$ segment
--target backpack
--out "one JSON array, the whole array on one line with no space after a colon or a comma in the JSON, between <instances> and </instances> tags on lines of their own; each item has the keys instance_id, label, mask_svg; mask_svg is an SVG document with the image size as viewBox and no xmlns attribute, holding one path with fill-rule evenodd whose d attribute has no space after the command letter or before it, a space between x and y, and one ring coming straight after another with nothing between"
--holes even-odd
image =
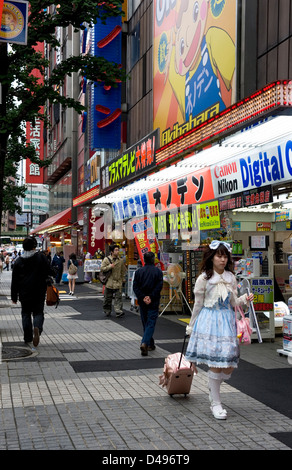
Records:
<instances>
[{"instance_id":1,"label":"backpack","mask_svg":"<svg viewBox=\"0 0 292 470\"><path fill-rule=\"evenodd\" d=\"M56 308L58 307L60 301L59 296L59 292L57 288L52 284L50 284L48 285L47 286L46 305L51 306L56 305L55 309Z\"/></svg>"},{"instance_id":2,"label":"backpack","mask_svg":"<svg viewBox=\"0 0 292 470\"><path fill-rule=\"evenodd\" d=\"M110 270L106 272L100 271L99 274L99 279L101 283L101 284L105 285L107 282L109 278L112 273L112 271ZM109 260L109 257L108 258Z\"/></svg>"},{"instance_id":3,"label":"backpack","mask_svg":"<svg viewBox=\"0 0 292 470\"><path fill-rule=\"evenodd\" d=\"M68 273L71 275L75 275L77 272L78 268L73 264L72 259L71 261L70 259L71 263L68 269Z\"/></svg>"}]
</instances>

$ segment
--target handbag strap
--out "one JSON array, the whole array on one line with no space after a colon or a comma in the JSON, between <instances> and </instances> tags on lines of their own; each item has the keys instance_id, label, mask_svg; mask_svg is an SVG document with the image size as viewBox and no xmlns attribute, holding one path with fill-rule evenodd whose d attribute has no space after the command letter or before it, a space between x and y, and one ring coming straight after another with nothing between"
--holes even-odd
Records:
<instances>
[{"instance_id":1,"label":"handbag strap","mask_svg":"<svg viewBox=\"0 0 292 470\"><path fill-rule=\"evenodd\" d=\"M237 313L239 313L242 318L245 318L244 312L243 311L241 307L242 306L237 306L236 304L234 311L235 309L235 313L236 319L237 321Z\"/></svg>"}]
</instances>

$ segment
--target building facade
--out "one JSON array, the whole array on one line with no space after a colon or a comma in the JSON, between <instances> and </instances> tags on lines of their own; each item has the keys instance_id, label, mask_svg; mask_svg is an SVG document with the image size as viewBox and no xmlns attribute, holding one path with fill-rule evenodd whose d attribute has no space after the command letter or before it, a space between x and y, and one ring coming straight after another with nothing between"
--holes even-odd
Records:
<instances>
[{"instance_id":1,"label":"building facade","mask_svg":"<svg viewBox=\"0 0 292 470\"><path fill-rule=\"evenodd\" d=\"M129 1L127 5L127 15L122 25L121 36L122 62L130 76L121 92L121 133L120 148L110 149L108 145L92 144L97 128L92 126L97 104L92 99L92 89L79 77L77 95L88 104L88 114L81 117L76 127L77 145L71 155L70 169L76 180L71 196L76 214L71 220L80 230L83 250L95 250L100 244L106 250L109 242L118 241L125 253L128 266L133 267L146 249L153 249L166 272L170 264L180 264L186 275L184 287L188 303L192 302L192 287L197 274L197 260L202 255L198 247L214 238L228 239L234 246L233 250L258 265L251 254L262 252L269 262L266 291L270 288L270 281L275 292L271 267L276 243L284 243L283 227L276 224L289 223L289 217L283 209L281 197L288 197L291 191L291 175L289 127L291 115L291 68L292 8L290 0L229 0L218 2L201 0L185 2L149 0ZM60 159L49 171L55 176L69 172L68 161L61 144L59 148ZM271 298L259 295L258 310L273 310ZM267 335L272 335L273 326L269 324ZM268 231L268 243L266 236L257 232ZM280 215L275 216L275 209L280 209ZM191 237L194 242L189 251Z\"/></svg>"}]
</instances>

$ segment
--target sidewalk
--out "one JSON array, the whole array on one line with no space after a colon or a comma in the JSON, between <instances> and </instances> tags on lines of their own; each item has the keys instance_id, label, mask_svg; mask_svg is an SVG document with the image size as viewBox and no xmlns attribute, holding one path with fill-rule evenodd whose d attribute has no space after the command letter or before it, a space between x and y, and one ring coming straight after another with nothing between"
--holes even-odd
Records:
<instances>
[{"instance_id":1,"label":"sidewalk","mask_svg":"<svg viewBox=\"0 0 292 470\"><path fill-rule=\"evenodd\" d=\"M292 420L290 415L281 413L227 383L222 388L223 402L228 412L227 421L216 421L210 414L206 371L199 369L199 374L194 379L190 395L170 397L158 384L165 356L180 347L180 341L185 327L174 314L158 317L159 331L156 350L145 357L141 357L139 348L141 336L140 315L128 312L120 319L104 317L99 289L93 284L77 285L75 298L67 299L64 294L59 308L46 307L44 330L39 347L30 356L5 360L0 364L1 404L0 427L0 450L100 450L102 455L117 451L125 451L123 455L130 455L130 451L145 451L150 455L156 450L162 455L165 450L178 455L196 450L292 450L288 442L292 435ZM4 271L0 277L0 337L3 349L23 348L20 308L20 304L13 305L10 300L10 286L11 272ZM262 372L280 371L283 377L291 372L292 367L285 358L278 355L279 341L274 343L254 344L242 350L243 364ZM256 378L250 373L248 377L251 382ZM240 367L236 373L240 378ZM124 306L129 309L129 301ZM279 395L274 400L282 400Z\"/></svg>"}]
</instances>

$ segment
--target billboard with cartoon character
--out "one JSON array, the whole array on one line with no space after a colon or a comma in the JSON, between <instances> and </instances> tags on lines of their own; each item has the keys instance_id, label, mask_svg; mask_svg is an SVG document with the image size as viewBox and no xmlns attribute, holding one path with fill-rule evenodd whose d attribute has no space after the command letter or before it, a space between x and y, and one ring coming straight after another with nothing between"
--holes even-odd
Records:
<instances>
[{"instance_id":1,"label":"billboard with cartoon character","mask_svg":"<svg viewBox=\"0 0 292 470\"><path fill-rule=\"evenodd\" d=\"M154 0L154 56L153 110L154 128L160 128L160 146L165 145L217 114L231 105L235 100L236 24L236 0Z\"/></svg>"}]
</instances>

